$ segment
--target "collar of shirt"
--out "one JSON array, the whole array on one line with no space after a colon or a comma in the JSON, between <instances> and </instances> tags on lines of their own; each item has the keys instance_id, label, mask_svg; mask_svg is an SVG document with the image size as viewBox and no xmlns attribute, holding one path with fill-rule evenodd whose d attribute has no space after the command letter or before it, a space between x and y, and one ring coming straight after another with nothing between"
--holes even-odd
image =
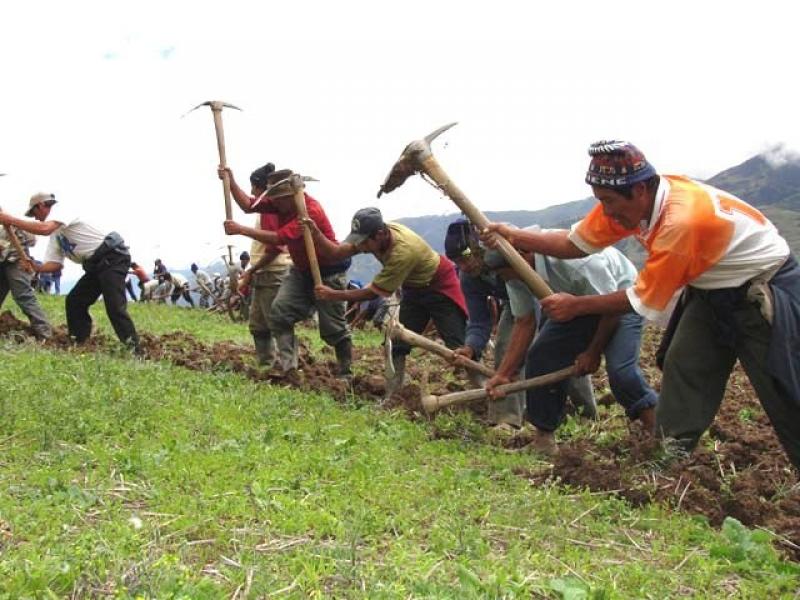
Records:
<instances>
[{"instance_id":1,"label":"collar of shirt","mask_svg":"<svg viewBox=\"0 0 800 600\"><path fill-rule=\"evenodd\" d=\"M670 185L666 177L661 176L659 184L655 196L653 210L648 220L642 220L640 223L640 229L639 236L643 239L649 238L652 233L651 229L658 221L663 210L665 200L670 190Z\"/></svg>"}]
</instances>

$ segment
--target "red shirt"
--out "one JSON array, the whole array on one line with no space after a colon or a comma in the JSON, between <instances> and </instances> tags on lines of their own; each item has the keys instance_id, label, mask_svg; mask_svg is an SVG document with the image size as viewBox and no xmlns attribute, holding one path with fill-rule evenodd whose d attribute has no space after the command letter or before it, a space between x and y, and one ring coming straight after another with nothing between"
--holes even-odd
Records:
<instances>
[{"instance_id":1,"label":"red shirt","mask_svg":"<svg viewBox=\"0 0 800 600\"><path fill-rule=\"evenodd\" d=\"M283 215L276 213L271 199L267 197L259 203L254 203L251 209L262 214L262 229L276 231L280 244L285 244L296 268L301 271L306 271L310 269L303 236L303 228L298 219L296 212L289 215ZM308 194L304 194L308 214L310 219L314 221L325 237L338 244L335 234L326 214L320 204ZM334 265L342 261L321 257L317 252L317 258L320 266ZM267 227L264 220L265 216L272 216L277 224Z\"/></svg>"},{"instance_id":2,"label":"red shirt","mask_svg":"<svg viewBox=\"0 0 800 600\"><path fill-rule=\"evenodd\" d=\"M131 270L137 277L141 283L148 282L150 279L145 270L141 265L136 266L138 267L133 268L132 266Z\"/></svg>"}]
</instances>

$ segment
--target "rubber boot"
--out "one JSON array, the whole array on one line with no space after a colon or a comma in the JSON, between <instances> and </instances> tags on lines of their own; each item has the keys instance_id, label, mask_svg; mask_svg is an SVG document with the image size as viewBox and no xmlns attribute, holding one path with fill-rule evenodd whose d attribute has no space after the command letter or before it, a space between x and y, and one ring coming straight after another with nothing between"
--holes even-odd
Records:
<instances>
[{"instance_id":1,"label":"rubber boot","mask_svg":"<svg viewBox=\"0 0 800 600\"><path fill-rule=\"evenodd\" d=\"M585 376L573 377L568 380L567 392L572 401L573 405L581 410L582 415L587 418L593 420L597 420L597 406L590 376L586 375Z\"/></svg>"},{"instance_id":2,"label":"rubber boot","mask_svg":"<svg viewBox=\"0 0 800 600\"><path fill-rule=\"evenodd\" d=\"M555 433L537 428L535 428L535 433L532 441L521 449L526 452L531 452L541 454L545 456L552 457L558 453L558 449L555 438Z\"/></svg>"},{"instance_id":3,"label":"rubber boot","mask_svg":"<svg viewBox=\"0 0 800 600\"><path fill-rule=\"evenodd\" d=\"M257 357L258 366L271 367L275 360L275 346L270 333L259 332L257 333L253 332L252 334Z\"/></svg>"},{"instance_id":4,"label":"rubber boot","mask_svg":"<svg viewBox=\"0 0 800 600\"><path fill-rule=\"evenodd\" d=\"M295 336L293 330L275 335L278 351L278 358L277 362L280 369L285 373L298 368L297 346Z\"/></svg>"},{"instance_id":5,"label":"rubber boot","mask_svg":"<svg viewBox=\"0 0 800 600\"><path fill-rule=\"evenodd\" d=\"M351 367L352 363L352 343L351 338L348 337L341 340L334 348L337 362L337 370L336 374L338 378L349 379L352 377Z\"/></svg>"},{"instance_id":6,"label":"rubber boot","mask_svg":"<svg viewBox=\"0 0 800 600\"><path fill-rule=\"evenodd\" d=\"M392 360L395 372L394 376L386 381L385 392L384 398L381 404L386 404L392 397L392 396L402 388L404 381L406 362L407 355L403 354L393 355Z\"/></svg>"}]
</instances>

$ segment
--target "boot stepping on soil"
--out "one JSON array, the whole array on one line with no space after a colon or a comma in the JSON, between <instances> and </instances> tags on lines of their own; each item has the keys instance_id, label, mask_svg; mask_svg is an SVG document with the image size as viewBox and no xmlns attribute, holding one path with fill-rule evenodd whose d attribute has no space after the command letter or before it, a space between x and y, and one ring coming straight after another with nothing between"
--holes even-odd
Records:
<instances>
[{"instance_id":1,"label":"boot stepping on soil","mask_svg":"<svg viewBox=\"0 0 800 600\"><path fill-rule=\"evenodd\" d=\"M546 432L537 430L530 443L520 448L520 452L535 453L550 457L557 455L558 451L558 447L556 443L554 434L551 432Z\"/></svg>"},{"instance_id":2,"label":"boot stepping on soil","mask_svg":"<svg viewBox=\"0 0 800 600\"><path fill-rule=\"evenodd\" d=\"M519 432L521 430L508 423L502 422L504 423L499 423L489 428L486 434L488 441L495 442L501 443L506 442L514 438Z\"/></svg>"}]
</instances>

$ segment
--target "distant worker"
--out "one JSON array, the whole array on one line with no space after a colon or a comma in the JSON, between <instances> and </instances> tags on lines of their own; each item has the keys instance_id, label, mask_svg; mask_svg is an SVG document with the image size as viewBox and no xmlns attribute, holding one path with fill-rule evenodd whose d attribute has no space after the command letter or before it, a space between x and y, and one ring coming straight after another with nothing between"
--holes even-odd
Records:
<instances>
[{"instance_id":1,"label":"distant worker","mask_svg":"<svg viewBox=\"0 0 800 600\"><path fill-rule=\"evenodd\" d=\"M129 272L129 274L135 275L137 278L137 285L140 291L140 296L143 292L144 284L151 280L144 267L135 262L131 262L131 266Z\"/></svg>"},{"instance_id":2,"label":"distant worker","mask_svg":"<svg viewBox=\"0 0 800 600\"><path fill-rule=\"evenodd\" d=\"M62 268L65 256L83 266L84 273L66 297L66 314L69 334L79 345L87 341L91 334L92 324L89 308L102 295L108 317L119 340L140 354L139 339L133 322L127 312L125 289L125 279L130 263L130 253L121 236L116 232L105 233L93 227L77 216L59 216L57 220L47 220L56 202L54 194L39 193L31 197L26 217L34 217L36 221L21 219L0 212L0 224L8 224L37 235L51 236L44 258L44 264L39 267L40 272L51 273Z\"/></svg>"},{"instance_id":3,"label":"distant worker","mask_svg":"<svg viewBox=\"0 0 800 600\"><path fill-rule=\"evenodd\" d=\"M141 289L140 300L144 302L148 302L156 299L155 294L156 290L160 284L157 279L151 279L142 284Z\"/></svg>"},{"instance_id":4,"label":"distant worker","mask_svg":"<svg viewBox=\"0 0 800 600\"><path fill-rule=\"evenodd\" d=\"M164 276L166 282L171 283L172 287L170 297L172 304L176 305L181 297L194 309L195 305L190 293L190 288L188 280L184 276L176 272L171 273L166 273Z\"/></svg>"},{"instance_id":5,"label":"distant worker","mask_svg":"<svg viewBox=\"0 0 800 600\"><path fill-rule=\"evenodd\" d=\"M200 269L196 263L192 263L191 270L195 277L196 286L194 289L199 293L199 306L202 308L209 308L211 305L213 297L213 285L210 277L206 271Z\"/></svg>"},{"instance_id":6,"label":"distant worker","mask_svg":"<svg viewBox=\"0 0 800 600\"><path fill-rule=\"evenodd\" d=\"M166 275L169 271L160 258L156 258L154 264L153 277L157 279L161 275Z\"/></svg>"},{"instance_id":7,"label":"distant worker","mask_svg":"<svg viewBox=\"0 0 800 600\"><path fill-rule=\"evenodd\" d=\"M60 269L51 274L54 290L54 295L60 295L60 283L63 271L64 270Z\"/></svg>"}]
</instances>

